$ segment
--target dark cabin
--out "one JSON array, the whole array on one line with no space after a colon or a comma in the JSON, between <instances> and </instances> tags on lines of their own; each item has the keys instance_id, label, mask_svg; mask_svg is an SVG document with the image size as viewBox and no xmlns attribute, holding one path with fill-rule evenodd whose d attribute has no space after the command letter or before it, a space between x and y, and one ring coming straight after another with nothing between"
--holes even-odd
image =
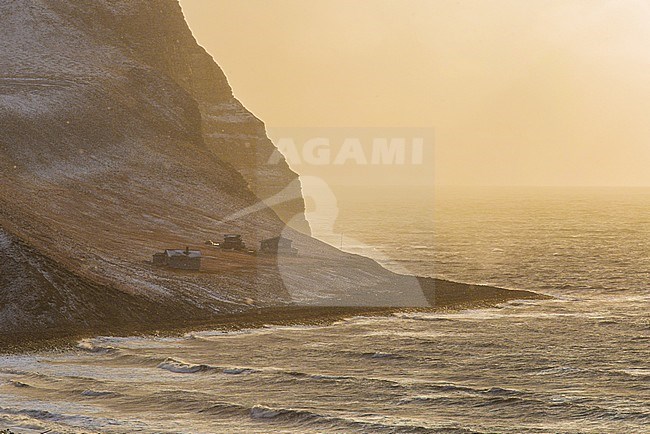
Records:
<instances>
[{"instance_id":1,"label":"dark cabin","mask_svg":"<svg viewBox=\"0 0 650 434\"><path fill-rule=\"evenodd\" d=\"M260 249L262 253L266 253L280 255L285 255L296 256L298 252L297 249L292 247L292 240L279 236L267 240L261 241L261 247Z\"/></svg>"},{"instance_id":2,"label":"dark cabin","mask_svg":"<svg viewBox=\"0 0 650 434\"><path fill-rule=\"evenodd\" d=\"M196 250L190 250L189 247L184 250L177 250L167 249L163 252L154 254L153 259L154 265L161 266L165 266L170 268L188 270L200 270L202 256L200 251Z\"/></svg>"},{"instance_id":3,"label":"dark cabin","mask_svg":"<svg viewBox=\"0 0 650 434\"><path fill-rule=\"evenodd\" d=\"M238 234L226 234L223 241L220 246L222 249L233 250L245 250L245 245L242 239L242 236Z\"/></svg>"}]
</instances>

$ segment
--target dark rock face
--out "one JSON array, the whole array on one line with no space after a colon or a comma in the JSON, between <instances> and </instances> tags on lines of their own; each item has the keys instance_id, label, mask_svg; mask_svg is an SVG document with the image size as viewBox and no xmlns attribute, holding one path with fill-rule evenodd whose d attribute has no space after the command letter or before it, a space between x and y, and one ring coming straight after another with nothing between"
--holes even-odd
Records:
<instances>
[{"instance_id":1,"label":"dark rock face","mask_svg":"<svg viewBox=\"0 0 650 434\"><path fill-rule=\"evenodd\" d=\"M278 195L282 198L281 202L271 206L283 221L289 222L300 231L310 234L309 226L304 217L304 208L298 176L292 172L284 160L272 165L267 164L275 148L267 137L264 124L244 108L234 96L223 72L206 51L198 45L186 24L179 4L172 0L159 1L137 0L105 1L81 0L72 2L57 0L49 0L48 5L61 16L85 29L98 41L106 41L129 52L134 58L155 70L163 73L191 95L198 104L201 115L203 138L207 148L222 160L232 165L244 178L251 190L262 200Z\"/></svg>"},{"instance_id":2,"label":"dark rock face","mask_svg":"<svg viewBox=\"0 0 650 434\"><path fill-rule=\"evenodd\" d=\"M195 310L181 301L172 309L132 295L84 279L72 273L0 230L0 289L0 306L2 306L2 327L0 334L18 334L32 330L57 328L63 324L73 323L82 328L90 329L114 323L117 318L122 324L137 325L143 315L164 317L172 321L179 321ZM97 305L102 305L103 309L97 309Z\"/></svg>"}]
</instances>

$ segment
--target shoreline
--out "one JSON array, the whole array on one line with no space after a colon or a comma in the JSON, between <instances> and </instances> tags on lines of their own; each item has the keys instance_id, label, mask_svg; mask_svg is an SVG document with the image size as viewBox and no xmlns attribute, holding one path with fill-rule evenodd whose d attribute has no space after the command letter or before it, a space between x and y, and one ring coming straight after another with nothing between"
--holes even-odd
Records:
<instances>
[{"instance_id":1,"label":"shoreline","mask_svg":"<svg viewBox=\"0 0 650 434\"><path fill-rule=\"evenodd\" d=\"M90 330L56 329L46 334L40 333L0 334L0 356L5 355L27 354L42 351L63 351L73 349L80 340L103 336L123 337L136 336L168 337L179 336L194 331L215 330L228 332L249 329L258 329L267 326L284 326L297 325L316 326L325 325L356 316L387 316L400 312L426 312L441 311L441 309L432 307L411 308L395 307L344 307L298 306L286 305L288 306L256 308L241 312L217 315L212 319L188 320L180 324L158 323L147 326L128 324Z\"/></svg>"},{"instance_id":2,"label":"shoreline","mask_svg":"<svg viewBox=\"0 0 650 434\"><path fill-rule=\"evenodd\" d=\"M421 312L440 312L473 309L491 308L508 301L528 299L549 299L553 297L531 291L511 290L489 287L482 287L499 293L484 299L458 294L446 303L425 307L384 307L362 306L301 306L293 305L253 308L240 312L217 315L208 319L190 319L174 323L162 321L147 325L139 324L115 324L102 327L74 328L54 328L45 333L0 333L0 356L5 355L28 354L43 351L64 351L74 349L80 340L101 336L125 337L130 336L161 336L166 337L179 336L194 331L212 330L233 331L262 328L266 326L288 326L293 325L322 326L357 316L388 316L398 313ZM470 286L453 282L446 282L453 285Z\"/></svg>"}]
</instances>

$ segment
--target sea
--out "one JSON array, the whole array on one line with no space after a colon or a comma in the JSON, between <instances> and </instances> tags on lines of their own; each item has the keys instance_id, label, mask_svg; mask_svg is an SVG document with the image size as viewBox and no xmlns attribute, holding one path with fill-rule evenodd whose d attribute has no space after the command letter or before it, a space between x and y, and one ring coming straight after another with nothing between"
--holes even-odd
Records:
<instances>
[{"instance_id":1,"label":"sea","mask_svg":"<svg viewBox=\"0 0 650 434\"><path fill-rule=\"evenodd\" d=\"M75 349L0 357L0 427L18 433L278 433L650 433L650 189L549 188L346 188L339 191L322 218L313 209L310 217L315 235L345 250L375 258L389 269L457 281L541 292L553 296L548 300L516 300L490 308L432 312L403 312L381 317L352 317L325 326L272 326L234 332L199 330L177 337L97 337L80 341Z\"/></svg>"}]
</instances>

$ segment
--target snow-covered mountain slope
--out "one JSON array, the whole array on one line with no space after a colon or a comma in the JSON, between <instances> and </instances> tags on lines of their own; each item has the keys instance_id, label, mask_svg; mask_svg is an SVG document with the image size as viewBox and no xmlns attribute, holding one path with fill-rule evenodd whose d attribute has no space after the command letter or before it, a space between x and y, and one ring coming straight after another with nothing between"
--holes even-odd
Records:
<instances>
[{"instance_id":1,"label":"snow-covered mountain slope","mask_svg":"<svg viewBox=\"0 0 650 434\"><path fill-rule=\"evenodd\" d=\"M285 163L270 167L265 164L274 147L265 135L264 126L235 99L222 71L193 39L176 0L27 0L0 2L0 298L0 332L8 333L18 328L95 327L108 323L171 323L180 317L200 318L262 306L291 304L326 305L423 306L433 301L433 282L391 273L367 258L345 254L285 225L282 219L296 219L303 232L308 232L299 182ZM301 254L296 258L257 257L213 251L202 244L208 239L218 239L223 233L241 233L249 246L257 247L260 240L281 234L292 239ZM152 267L151 257L157 250L186 247L202 248L206 255L202 272L178 272ZM260 199L281 193L292 200L271 209Z\"/></svg>"}]
</instances>

